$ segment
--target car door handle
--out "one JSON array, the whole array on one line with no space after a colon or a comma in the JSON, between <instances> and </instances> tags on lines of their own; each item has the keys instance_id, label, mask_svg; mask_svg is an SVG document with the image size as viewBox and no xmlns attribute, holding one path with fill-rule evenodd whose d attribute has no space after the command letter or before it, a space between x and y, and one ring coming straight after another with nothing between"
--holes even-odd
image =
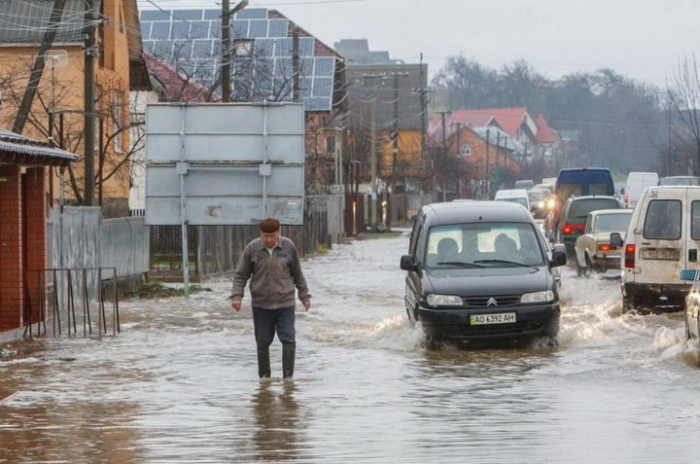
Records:
<instances>
[{"instance_id":1,"label":"car door handle","mask_svg":"<svg viewBox=\"0 0 700 464\"><path fill-rule=\"evenodd\" d=\"M698 250L696 249L690 249L688 253L688 261L693 262L697 262Z\"/></svg>"}]
</instances>

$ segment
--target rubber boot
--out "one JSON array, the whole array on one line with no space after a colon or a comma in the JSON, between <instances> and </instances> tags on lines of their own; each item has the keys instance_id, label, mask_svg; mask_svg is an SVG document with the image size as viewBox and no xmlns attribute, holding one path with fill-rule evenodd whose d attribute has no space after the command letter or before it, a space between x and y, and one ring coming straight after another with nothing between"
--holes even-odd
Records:
<instances>
[{"instance_id":1,"label":"rubber boot","mask_svg":"<svg viewBox=\"0 0 700 464\"><path fill-rule=\"evenodd\" d=\"M258 349L257 355L258 359L258 363L259 377L262 378L269 378L271 375L269 348L263 349Z\"/></svg>"},{"instance_id":2,"label":"rubber boot","mask_svg":"<svg viewBox=\"0 0 700 464\"><path fill-rule=\"evenodd\" d=\"M295 352L296 342L290 343L283 343L282 363L283 373L283 379L289 379L293 378L295 357Z\"/></svg>"}]
</instances>

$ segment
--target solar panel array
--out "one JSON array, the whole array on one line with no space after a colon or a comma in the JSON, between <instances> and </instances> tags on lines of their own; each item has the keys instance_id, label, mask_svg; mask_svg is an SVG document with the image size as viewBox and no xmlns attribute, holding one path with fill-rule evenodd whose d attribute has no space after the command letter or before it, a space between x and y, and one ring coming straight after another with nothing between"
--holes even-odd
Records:
<instances>
[{"instance_id":1,"label":"solar panel array","mask_svg":"<svg viewBox=\"0 0 700 464\"><path fill-rule=\"evenodd\" d=\"M232 18L230 35L233 45L232 69L233 99L259 101L266 98L276 101L292 101L292 61L293 41L290 31L290 20L282 18L268 18L268 11L265 7L239 10ZM216 9L190 9L186 10L140 10L140 20L144 50L206 83L213 82L219 71L221 63L221 11ZM299 37L300 75L300 92L307 111L327 111L331 110L335 65L335 57L315 56L315 37ZM252 50L241 47L252 43Z\"/></svg>"},{"instance_id":2,"label":"solar panel array","mask_svg":"<svg viewBox=\"0 0 700 464\"><path fill-rule=\"evenodd\" d=\"M5 0L0 2L0 43L41 43L48 25L54 2L41 0ZM54 40L55 43L83 43L84 14L85 6L83 0L67 0L64 6L63 11Z\"/></svg>"}]
</instances>

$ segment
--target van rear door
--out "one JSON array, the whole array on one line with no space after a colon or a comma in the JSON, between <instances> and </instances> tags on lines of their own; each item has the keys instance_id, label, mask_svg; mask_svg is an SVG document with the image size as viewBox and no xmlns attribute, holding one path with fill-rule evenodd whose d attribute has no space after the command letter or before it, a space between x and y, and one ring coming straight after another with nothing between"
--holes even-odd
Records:
<instances>
[{"instance_id":1,"label":"van rear door","mask_svg":"<svg viewBox=\"0 0 700 464\"><path fill-rule=\"evenodd\" d=\"M639 205L641 209L637 225L632 231L636 236L634 279L636 283L666 283L678 281L678 277L681 269L685 268L688 256L686 239L690 236L690 230L691 205L686 199L687 189L654 189L648 192L649 200ZM700 203L696 207L700 214Z\"/></svg>"},{"instance_id":2,"label":"van rear door","mask_svg":"<svg viewBox=\"0 0 700 464\"><path fill-rule=\"evenodd\" d=\"M686 236L686 268L698 269L698 259L700 239L700 187L696 188L686 188L688 208L690 212L688 224L689 231Z\"/></svg>"}]
</instances>

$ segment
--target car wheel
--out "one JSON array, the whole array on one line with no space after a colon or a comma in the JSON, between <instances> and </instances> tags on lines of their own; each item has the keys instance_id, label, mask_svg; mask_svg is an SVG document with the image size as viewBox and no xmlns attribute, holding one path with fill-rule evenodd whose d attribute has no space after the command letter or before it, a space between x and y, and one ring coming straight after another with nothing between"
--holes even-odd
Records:
<instances>
[{"instance_id":1,"label":"car wheel","mask_svg":"<svg viewBox=\"0 0 700 464\"><path fill-rule=\"evenodd\" d=\"M424 339L424 345L425 349L430 350L437 350L439 349L439 345L438 341L434 338L430 336L426 335Z\"/></svg>"},{"instance_id":2,"label":"car wheel","mask_svg":"<svg viewBox=\"0 0 700 464\"><path fill-rule=\"evenodd\" d=\"M635 310L636 304L636 300L632 297L627 297L623 296L623 300L622 309L623 313L629 312Z\"/></svg>"}]
</instances>

